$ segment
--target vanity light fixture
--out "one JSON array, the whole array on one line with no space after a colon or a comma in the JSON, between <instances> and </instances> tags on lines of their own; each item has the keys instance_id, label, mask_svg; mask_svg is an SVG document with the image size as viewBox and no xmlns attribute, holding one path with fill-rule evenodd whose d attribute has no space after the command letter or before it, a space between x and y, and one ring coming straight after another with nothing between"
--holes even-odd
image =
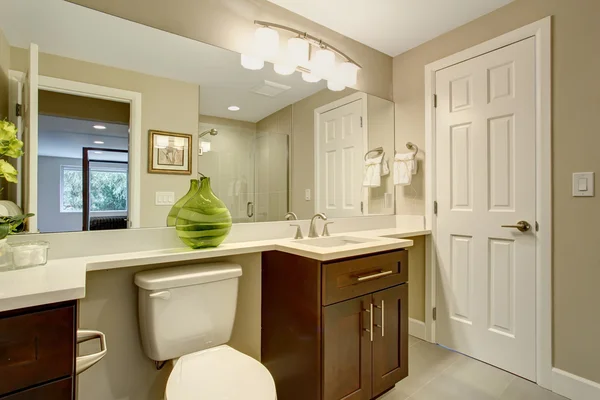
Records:
<instances>
[{"instance_id":1,"label":"vanity light fixture","mask_svg":"<svg viewBox=\"0 0 600 400\"><path fill-rule=\"evenodd\" d=\"M229 106L228 109L230 111L239 111L240 109L240 107L232 105L233 106Z\"/></svg>"},{"instance_id":2,"label":"vanity light fixture","mask_svg":"<svg viewBox=\"0 0 600 400\"><path fill-rule=\"evenodd\" d=\"M95 154L103 154L103 152L101 151L94 151Z\"/></svg>"},{"instance_id":3,"label":"vanity light fixture","mask_svg":"<svg viewBox=\"0 0 600 400\"><path fill-rule=\"evenodd\" d=\"M254 21L255 25L259 26L256 31L254 44L256 51L251 54L241 54L242 67L253 70L263 69L265 60L274 61L274 71L282 75L290 75L297 71L301 71L303 80L311 83L318 82L323 79L327 80L330 90L340 91L346 87L356 85L358 71L361 66L344 53L320 39L305 32L283 25L262 21ZM285 31L297 35L287 40L287 48L280 52L279 45L279 34L277 30ZM317 48L313 55L312 46ZM333 78L336 82L329 82Z\"/></svg>"},{"instance_id":4,"label":"vanity light fixture","mask_svg":"<svg viewBox=\"0 0 600 400\"><path fill-rule=\"evenodd\" d=\"M100 141L98 140L93 142L95 144L104 144L104 141Z\"/></svg>"},{"instance_id":5,"label":"vanity light fixture","mask_svg":"<svg viewBox=\"0 0 600 400\"><path fill-rule=\"evenodd\" d=\"M106 128L106 126L102 125L97 124L99 125L94 125L93 128L99 130L105 130Z\"/></svg>"}]
</instances>

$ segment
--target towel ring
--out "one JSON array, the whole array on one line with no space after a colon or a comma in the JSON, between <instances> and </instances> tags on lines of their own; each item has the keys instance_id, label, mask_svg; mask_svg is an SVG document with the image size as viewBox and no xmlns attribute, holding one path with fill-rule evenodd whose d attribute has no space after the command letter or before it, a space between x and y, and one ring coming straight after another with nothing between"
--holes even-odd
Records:
<instances>
[{"instance_id":1,"label":"towel ring","mask_svg":"<svg viewBox=\"0 0 600 400\"><path fill-rule=\"evenodd\" d=\"M414 156L416 156L419 150L418 146L414 144L411 142L407 142L406 145L407 149L415 151L413 152Z\"/></svg>"},{"instance_id":2,"label":"towel ring","mask_svg":"<svg viewBox=\"0 0 600 400\"><path fill-rule=\"evenodd\" d=\"M374 158L380 155L384 155L385 153L382 147L379 147L368 151L364 156L364 160L366 161L369 155L370 154L375 152L377 153L375 157L371 157Z\"/></svg>"}]
</instances>

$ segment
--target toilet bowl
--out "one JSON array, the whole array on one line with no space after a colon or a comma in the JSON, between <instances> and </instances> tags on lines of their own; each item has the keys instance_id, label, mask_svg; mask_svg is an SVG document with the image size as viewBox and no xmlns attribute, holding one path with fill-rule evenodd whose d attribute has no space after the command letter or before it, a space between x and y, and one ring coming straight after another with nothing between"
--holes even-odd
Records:
<instances>
[{"instance_id":1,"label":"toilet bowl","mask_svg":"<svg viewBox=\"0 0 600 400\"><path fill-rule=\"evenodd\" d=\"M210 263L157 269L140 272L135 275L135 283L138 287L138 311L141 339L145 354L151 359L157 361L176 360L165 390L165 399L172 400L276 400L275 383L267 368L254 359L226 345L231 336L237 304L238 281L243 272L240 265L229 263Z\"/></svg>"},{"instance_id":2,"label":"toilet bowl","mask_svg":"<svg viewBox=\"0 0 600 400\"><path fill-rule=\"evenodd\" d=\"M226 345L216 347L183 356L177 360L168 379L165 396L165 400L196 400L200 399L223 400L276 400L276 393L274 381L267 369L260 363L252 358L237 351Z\"/></svg>"}]
</instances>

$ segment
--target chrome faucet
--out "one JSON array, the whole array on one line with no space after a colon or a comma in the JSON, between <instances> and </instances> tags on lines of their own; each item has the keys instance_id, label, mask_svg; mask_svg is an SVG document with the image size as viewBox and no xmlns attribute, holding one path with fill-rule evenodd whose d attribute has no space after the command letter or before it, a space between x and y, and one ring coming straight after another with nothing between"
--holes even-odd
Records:
<instances>
[{"instance_id":1,"label":"chrome faucet","mask_svg":"<svg viewBox=\"0 0 600 400\"><path fill-rule=\"evenodd\" d=\"M298 219L297 215L293 212L287 212L284 217L285 220L298 220Z\"/></svg>"},{"instance_id":2,"label":"chrome faucet","mask_svg":"<svg viewBox=\"0 0 600 400\"><path fill-rule=\"evenodd\" d=\"M316 226L316 221L317 219L321 219L325 221L327 220L327 216L323 213L316 213L312 218L310 224L309 234L308 237L311 238L315 238L319 237Z\"/></svg>"}]
</instances>

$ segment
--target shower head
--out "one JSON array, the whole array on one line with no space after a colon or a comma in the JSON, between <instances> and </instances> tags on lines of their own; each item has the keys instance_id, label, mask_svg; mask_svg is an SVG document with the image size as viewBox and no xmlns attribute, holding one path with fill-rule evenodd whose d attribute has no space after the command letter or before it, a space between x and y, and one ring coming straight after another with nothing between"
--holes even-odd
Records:
<instances>
[{"instance_id":1,"label":"shower head","mask_svg":"<svg viewBox=\"0 0 600 400\"><path fill-rule=\"evenodd\" d=\"M207 130L199 134L199 138L201 138L206 135L209 134L212 136L216 136L218 134L218 130L214 128Z\"/></svg>"}]
</instances>

